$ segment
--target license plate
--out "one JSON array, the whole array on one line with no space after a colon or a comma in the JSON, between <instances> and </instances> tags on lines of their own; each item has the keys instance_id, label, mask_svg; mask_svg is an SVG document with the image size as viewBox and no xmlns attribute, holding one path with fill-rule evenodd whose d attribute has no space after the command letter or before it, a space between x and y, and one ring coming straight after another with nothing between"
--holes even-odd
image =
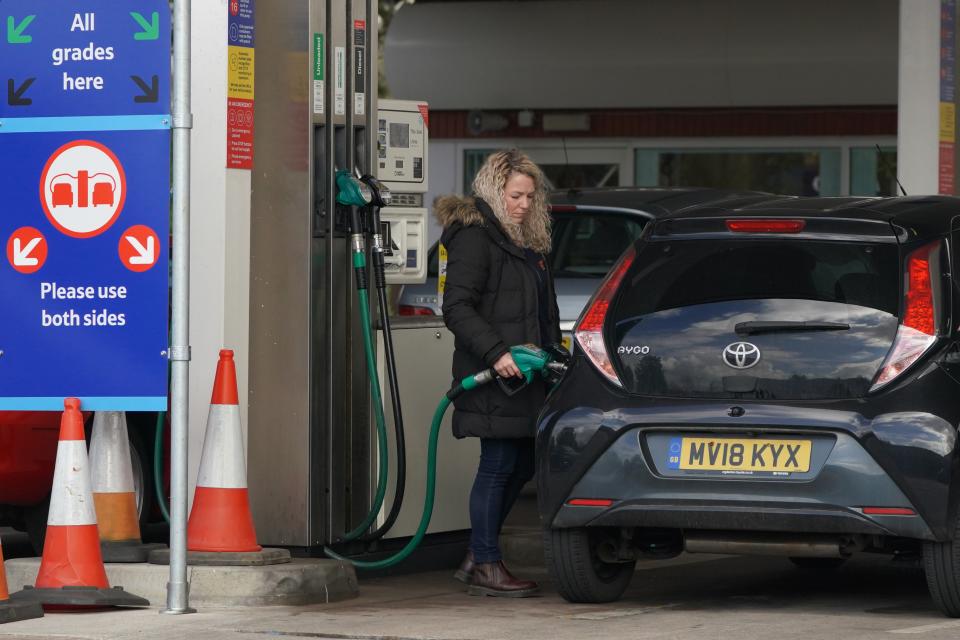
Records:
<instances>
[{"instance_id":1,"label":"license plate","mask_svg":"<svg viewBox=\"0 0 960 640\"><path fill-rule=\"evenodd\" d=\"M753 473L757 472L776 473L803 473L809 471L812 445L811 440L787 439L717 438L702 437L676 437L671 440L668 468L683 470Z\"/></svg>"}]
</instances>

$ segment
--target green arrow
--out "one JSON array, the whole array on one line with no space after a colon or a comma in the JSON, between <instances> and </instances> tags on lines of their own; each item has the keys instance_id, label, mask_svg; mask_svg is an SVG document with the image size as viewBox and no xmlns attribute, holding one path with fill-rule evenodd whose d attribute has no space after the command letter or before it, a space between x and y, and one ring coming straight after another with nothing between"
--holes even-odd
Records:
<instances>
[{"instance_id":1,"label":"green arrow","mask_svg":"<svg viewBox=\"0 0 960 640\"><path fill-rule=\"evenodd\" d=\"M130 12L131 17L139 24L143 31L134 34L134 39L139 41L150 40L157 40L159 37L159 13L153 12L149 23L139 12Z\"/></svg>"},{"instance_id":2,"label":"green arrow","mask_svg":"<svg viewBox=\"0 0 960 640\"><path fill-rule=\"evenodd\" d=\"M21 34L32 22L36 17L36 15L30 15L25 18L17 25L13 16L7 16L7 42L13 44L24 44L32 42L32 36Z\"/></svg>"}]
</instances>

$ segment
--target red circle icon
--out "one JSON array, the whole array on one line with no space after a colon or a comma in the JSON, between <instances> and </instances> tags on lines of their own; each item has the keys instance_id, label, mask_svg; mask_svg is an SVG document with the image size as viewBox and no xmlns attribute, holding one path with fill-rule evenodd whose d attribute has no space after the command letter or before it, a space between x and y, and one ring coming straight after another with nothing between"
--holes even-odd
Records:
<instances>
[{"instance_id":1,"label":"red circle icon","mask_svg":"<svg viewBox=\"0 0 960 640\"><path fill-rule=\"evenodd\" d=\"M239 0L231 0L230 5L230 11L233 16L238 15L239 11Z\"/></svg>"},{"instance_id":2,"label":"red circle icon","mask_svg":"<svg viewBox=\"0 0 960 640\"><path fill-rule=\"evenodd\" d=\"M14 232L8 240L6 250L8 262L17 271L24 274L31 274L40 270L46 261L48 253L48 247L46 239L40 231L31 227L21 227Z\"/></svg>"},{"instance_id":3,"label":"red circle icon","mask_svg":"<svg viewBox=\"0 0 960 640\"><path fill-rule=\"evenodd\" d=\"M117 156L105 145L89 140L76 140L60 147L48 159L42 172L39 184L40 200L46 216L53 226L66 235L77 238L89 238L103 233L117 220L124 206L127 188L125 172Z\"/></svg>"},{"instance_id":4,"label":"red circle icon","mask_svg":"<svg viewBox=\"0 0 960 640\"><path fill-rule=\"evenodd\" d=\"M152 268L158 261L161 249L159 238L151 228L143 225L135 225L126 230L121 236L118 249L120 259L124 266L133 272L145 272Z\"/></svg>"}]
</instances>

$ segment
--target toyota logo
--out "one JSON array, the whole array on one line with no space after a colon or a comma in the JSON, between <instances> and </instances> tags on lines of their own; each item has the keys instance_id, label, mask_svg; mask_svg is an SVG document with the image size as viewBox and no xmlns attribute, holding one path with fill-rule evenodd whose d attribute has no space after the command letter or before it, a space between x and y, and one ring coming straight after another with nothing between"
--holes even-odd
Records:
<instances>
[{"instance_id":1,"label":"toyota logo","mask_svg":"<svg viewBox=\"0 0 960 640\"><path fill-rule=\"evenodd\" d=\"M728 345L723 352L723 358L725 363L731 367L737 369L747 369L756 365L760 360L760 350L756 345L746 342L738 342Z\"/></svg>"}]
</instances>

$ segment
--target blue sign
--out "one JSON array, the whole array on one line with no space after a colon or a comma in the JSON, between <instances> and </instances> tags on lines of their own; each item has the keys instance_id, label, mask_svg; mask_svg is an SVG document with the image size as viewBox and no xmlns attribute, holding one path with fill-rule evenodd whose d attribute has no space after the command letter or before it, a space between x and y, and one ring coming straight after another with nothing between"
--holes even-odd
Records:
<instances>
[{"instance_id":1,"label":"blue sign","mask_svg":"<svg viewBox=\"0 0 960 640\"><path fill-rule=\"evenodd\" d=\"M7 80L7 95L0 108L0 191L4 196L4 215L0 217L0 291L0 410L62 410L63 397L79 397L87 410L162 410L166 408L169 285L168 280L170 194L169 71L169 11L166 0L51 0L42 4L26 0L0 1L0 78Z\"/></svg>"},{"instance_id":2,"label":"blue sign","mask_svg":"<svg viewBox=\"0 0 960 640\"><path fill-rule=\"evenodd\" d=\"M62 116L168 114L170 109L170 14L167 0L43 0L6 0L0 3L0 79L3 83L0 118Z\"/></svg>"},{"instance_id":3,"label":"blue sign","mask_svg":"<svg viewBox=\"0 0 960 640\"><path fill-rule=\"evenodd\" d=\"M228 10L228 46L238 46L255 48L254 25L254 0L230 0Z\"/></svg>"},{"instance_id":4,"label":"blue sign","mask_svg":"<svg viewBox=\"0 0 960 640\"><path fill-rule=\"evenodd\" d=\"M673 437L670 441L667 465L667 469L676 470L680 468L682 445L682 437Z\"/></svg>"}]
</instances>

